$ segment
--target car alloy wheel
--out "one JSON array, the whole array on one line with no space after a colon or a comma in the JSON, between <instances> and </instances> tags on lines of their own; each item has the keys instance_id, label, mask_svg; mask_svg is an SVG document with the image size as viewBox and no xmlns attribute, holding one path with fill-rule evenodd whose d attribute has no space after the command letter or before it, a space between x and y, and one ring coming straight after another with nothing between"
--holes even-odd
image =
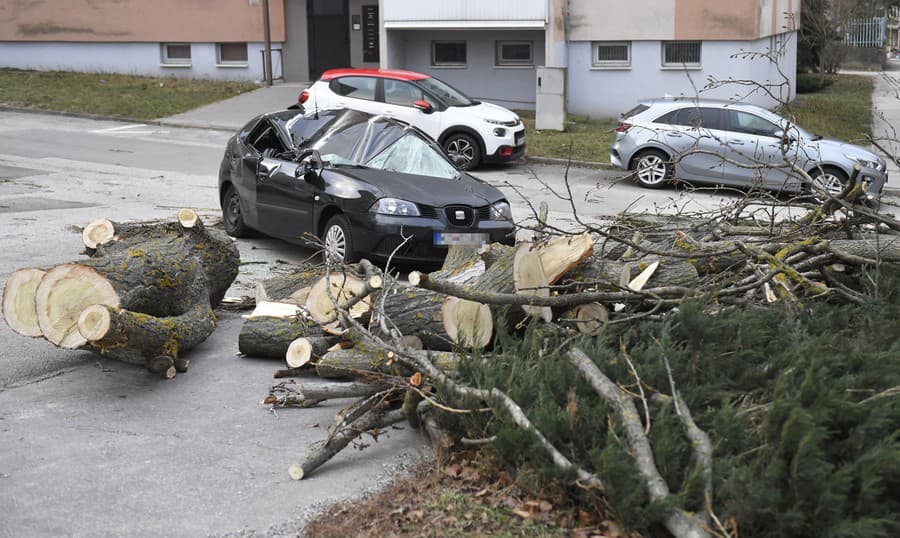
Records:
<instances>
[{"instance_id":1,"label":"car alloy wheel","mask_svg":"<svg viewBox=\"0 0 900 538\"><path fill-rule=\"evenodd\" d=\"M636 177L640 185L653 188L657 188L663 186L669 178L670 174L670 165L666 156L659 152L653 151L648 151L639 156L635 165Z\"/></svg>"},{"instance_id":2,"label":"car alloy wheel","mask_svg":"<svg viewBox=\"0 0 900 538\"><path fill-rule=\"evenodd\" d=\"M837 196L841 194L844 188L844 182L841 177L829 170L823 170L813 178L813 182L817 189L825 191L831 196Z\"/></svg>"},{"instance_id":3,"label":"car alloy wheel","mask_svg":"<svg viewBox=\"0 0 900 538\"><path fill-rule=\"evenodd\" d=\"M448 154L461 156L466 162L461 168L465 170L470 170L478 166L481 160L481 150L476 140L465 134L455 134L446 140L444 147Z\"/></svg>"}]
</instances>

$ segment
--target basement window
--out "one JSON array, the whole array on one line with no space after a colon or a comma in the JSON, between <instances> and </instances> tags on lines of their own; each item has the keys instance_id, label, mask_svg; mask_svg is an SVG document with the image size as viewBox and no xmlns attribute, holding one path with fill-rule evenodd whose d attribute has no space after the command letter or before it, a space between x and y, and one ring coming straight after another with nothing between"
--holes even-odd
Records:
<instances>
[{"instance_id":1,"label":"basement window","mask_svg":"<svg viewBox=\"0 0 900 538\"><path fill-rule=\"evenodd\" d=\"M432 41L432 66L443 67L465 67L467 64L467 49L465 41Z\"/></svg>"},{"instance_id":2,"label":"basement window","mask_svg":"<svg viewBox=\"0 0 900 538\"><path fill-rule=\"evenodd\" d=\"M247 66L248 58L247 43L217 43L217 61L219 66Z\"/></svg>"},{"instance_id":3,"label":"basement window","mask_svg":"<svg viewBox=\"0 0 900 538\"><path fill-rule=\"evenodd\" d=\"M191 62L191 45L188 43L161 43L161 57L163 65L172 66L190 66Z\"/></svg>"},{"instance_id":4,"label":"basement window","mask_svg":"<svg viewBox=\"0 0 900 538\"><path fill-rule=\"evenodd\" d=\"M627 68L631 66L630 50L631 46L631 42L594 42L592 45L592 67L599 68Z\"/></svg>"},{"instance_id":5,"label":"basement window","mask_svg":"<svg viewBox=\"0 0 900 538\"><path fill-rule=\"evenodd\" d=\"M665 41L663 44L663 56L662 65L665 67L701 67L701 41Z\"/></svg>"},{"instance_id":6,"label":"basement window","mask_svg":"<svg viewBox=\"0 0 900 538\"><path fill-rule=\"evenodd\" d=\"M529 67L533 65L533 43L530 41L496 41L496 60L495 64L498 66L525 66Z\"/></svg>"}]
</instances>

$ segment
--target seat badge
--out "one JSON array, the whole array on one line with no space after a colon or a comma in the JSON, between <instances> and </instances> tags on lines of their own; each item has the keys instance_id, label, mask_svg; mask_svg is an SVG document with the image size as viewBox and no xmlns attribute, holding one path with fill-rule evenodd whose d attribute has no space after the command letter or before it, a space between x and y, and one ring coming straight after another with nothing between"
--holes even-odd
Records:
<instances>
[{"instance_id":1,"label":"seat badge","mask_svg":"<svg viewBox=\"0 0 900 538\"><path fill-rule=\"evenodd\" d=\"M455 217L456 219L461 221L465 220L466 216L464 211L460 210L456 210L455 213Z\"/></svg>"}]
</instances>

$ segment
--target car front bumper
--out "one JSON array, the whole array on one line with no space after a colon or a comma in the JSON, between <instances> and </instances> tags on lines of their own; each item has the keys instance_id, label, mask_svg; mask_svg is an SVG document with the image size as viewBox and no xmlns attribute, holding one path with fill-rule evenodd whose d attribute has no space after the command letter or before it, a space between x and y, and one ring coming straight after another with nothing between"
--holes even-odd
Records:
<instances>
[{"instance_id":1,"label":"car front bumper","mask_svg":"<svg viewBox=\"0 0 900 538\"><path fill-rule=\"evenodd\" d=\"M515 240L515 227L512 222L491 220L479 221L469 227L464 228L449 226L438 219L422 217L403 217L368 213L363 214L349 215L351 221L353 246L358 256L378 261L384 261L391 257L393 261L405 263L416 262L428 264L440 264L446 256L449 246L435 244L435 232L461 234L483 234L486 243L497 242L512 245Z\"/></svg>"}]
</instances>

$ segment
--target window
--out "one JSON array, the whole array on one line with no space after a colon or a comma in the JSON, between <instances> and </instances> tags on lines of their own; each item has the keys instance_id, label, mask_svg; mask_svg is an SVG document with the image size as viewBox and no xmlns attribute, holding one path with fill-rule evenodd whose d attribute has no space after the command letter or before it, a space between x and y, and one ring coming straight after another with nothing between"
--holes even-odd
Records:
<instances>
[{"instance_id":1,"label":"window","mask_svg":"<svg viewBox=\"0 0 900 538\"><path fill-rule=\"evenodd\" d=\"M533 45L531 41L495 41L496 50L495 63L498 66L533 66Z\"/></svg>"},{"instance_id":2,"label":"window","mask_svg":"<svg viewBox=\"0 0 900 538\"><path fill-rule=\"evenodd\" d=\"M697 67L701 65L701 41L669 41L663 43L663 66L672 66L676 67L680 66Z\"/></svg>"},{"instance_id":3,"label":"window","mask_svg":"<svg viewBox=\"0 0 900 538\"><path fill-rule=\"evenodd\" d=\"M393 104L407 106L413 106L413 103L418 100L423 100L423 91L409 83L401 81L388 79L384 79L384 101L389 104Z\"/></svg>"},{"instance_id":4,"label":"window","mask_svg":"<svg viewBox=\"0 0 900 538\"><path fill-rule=\"evenodd\" d=\"M631 63L630 52L630 42L594 42L592 45L592 67L630 67Z\"/></svg>"},{"instance_id":5,"label":"window","mask_svg":"<svg viewBox=\"0 0 900 538\"><path fill-rule=\"evenodd\" d=\"M466 41L432 41L432 66L465 67L467 63Z\"/></svg>"},{"instance_id":6,"label":"window","mask_svg":"<svg viewBox=\"0 0 900 538\"><path fill-rule=\"evenodd\" d=\"M680 109L670 112L655 120L655 123L659 123L697 128L715 129L722 130L724 126L721 110L717 108L697 107L690 107Z\"/></svg>"},{"instance_id":7,"label":"window","mask_svg":"<svg viewBox=\"0 0 900 538\"><path fill-rule=\"evenodd\" d=\"M330 89L338 95L367 100L375 100L377 79L369 77L342 77L333 80L329 85Z\"/></svg>"},{"instance_id":8,"label":"window","mask_svg":"<svg viewBox=\"0 0 900 538\"><path fill-rule=\"evenodd\" d=\"M218 43L217 47L218 51L218 57L217 59L219 64L236 64L246 65L248 60L247 45L246 43Z\"/></svg>"},{"instance_id":9,"label":"window","mask_svg":"<svg viewBox=\"0 0 900 538\"><path fill-rule=\"evenodd\" d=\"M761 117L745 112L732 110L728 112L732 131L755 135L775 137L780 128L775 124Z\"/></svg>"},{"instance_id":10,"label":"window","mask_svg":"<svg viewBox=\"0 0 900 538\"><path fill-rule=\"evenodd\" d=\"M162 63L169 65L190 65L191 61L191 45L186 43L162 43L161 47Z\"/></svg>"}]
</instances>

